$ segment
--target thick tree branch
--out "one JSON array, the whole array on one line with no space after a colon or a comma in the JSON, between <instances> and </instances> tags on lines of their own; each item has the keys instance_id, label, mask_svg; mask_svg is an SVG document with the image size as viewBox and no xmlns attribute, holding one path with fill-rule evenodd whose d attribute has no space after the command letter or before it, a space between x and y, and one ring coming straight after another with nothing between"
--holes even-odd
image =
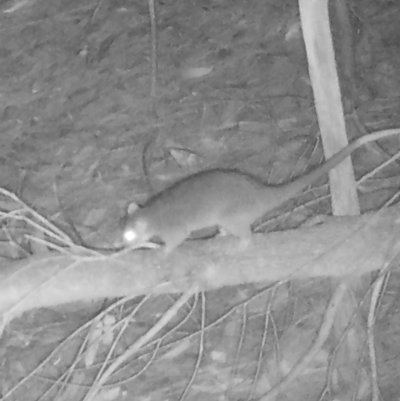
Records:
<instances>
[{"instance_id":1,"label":"thick tree branch","mask_svg":"<svg viewBox=\"0 0 400 401\"><path fill-rule=\"evenodd\" d=\"M187 242L167 257L159 250L133 251L124 255L89 257L48 254L15 263L0 270L0 310L6 323L27 310L78 301L84 301L109 297L135 296L150 293L182 292L196 281L202 290L253 282L286 280L296 278L331 276L359 276L379 268L388 260L397 255L400 238L400 207L393 207L382 211L354 217L328 218L324 225L262 235L254 235L252 243L246 250L239 250L237 238L222 237L211 240Z\"/></svg>"}]
</instances>

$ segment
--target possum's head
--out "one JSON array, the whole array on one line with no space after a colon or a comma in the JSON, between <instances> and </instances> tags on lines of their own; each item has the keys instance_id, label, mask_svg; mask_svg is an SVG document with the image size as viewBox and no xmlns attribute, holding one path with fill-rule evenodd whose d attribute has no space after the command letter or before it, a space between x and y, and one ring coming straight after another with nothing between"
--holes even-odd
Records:
<instances>
[{"instance_id":1,"label":"possum's head","mask_svg":"<svg viewBox=\"0 0 400 401\"><path fill-rule=\"evenodd\" d=\"M140 209L137 205L131 204L128 208L128 214L122 236L123 238L123 243L128 247L133 249L143 247L151 247L149 248L157 247L157 245L149 241L154 237L154 233L150 226L151 225L148 218L143 214L142 214Z\"/></svg>"}]
</instances>

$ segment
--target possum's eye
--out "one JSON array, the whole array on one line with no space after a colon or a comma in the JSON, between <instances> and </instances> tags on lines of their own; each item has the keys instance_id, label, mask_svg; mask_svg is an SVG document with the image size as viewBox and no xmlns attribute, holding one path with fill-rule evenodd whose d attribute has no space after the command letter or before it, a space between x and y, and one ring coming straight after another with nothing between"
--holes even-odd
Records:
<instances>
[{"instance_id":1,"label":"possum's eye","mask_svg":"<svg viewBox=\"0 0 400 401\"><path fill-rule=\"evenodd\" d=\"M123 235L123 239L128 243L135 241L138 237L137 232L135 230L131 229L126 231L125 231Z\"/></svg>"},{"instance_id":2,"label":"possum's eye","mask_svg":"<svg viewBox=\"0 0 400 401\"><path fill-rule=\"evenodd\" d=\"M123 234L123 238L125 242L130 243L134 242L135 241L146 241L150 238L148 238L147 227L147 223L140 219L135 222L133 226L129 227L126 228Z\"/></svg>"}]
</instances>

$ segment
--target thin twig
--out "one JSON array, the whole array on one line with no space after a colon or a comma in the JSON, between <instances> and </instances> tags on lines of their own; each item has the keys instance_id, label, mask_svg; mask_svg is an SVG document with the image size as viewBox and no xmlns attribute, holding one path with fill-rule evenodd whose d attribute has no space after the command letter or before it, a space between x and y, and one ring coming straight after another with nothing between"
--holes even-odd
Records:
<instances>
[{"instance_id":1,"label":"thin twig","mask_svg":"<svg viewBox=\"0 0 400 401\"><path fill-rule=\"evenodd\" d=\"M0 188L0 194L10 198L20 205L35 217L38 221L42 223L55 233L59 235L65 242L70 243L71 240L65 233L35 210L30 207L17 196L13 193L1 187Z\"/></svg>"},{"instance_id":2,"label":"thin twig","mask_svg":"<svg viewBox=\"0 0 400 401\"><path fill-rule=\"evenodd\" d=\"M349 286L347 282L342 282L337 288L331 299L326 312L317 337L306 354L295 364L288 374L284 377L282 381L276 385L259 399L259 401L269 401L275 399L276 396L283 392L286 387L296 379L312 361L316 356L329 336L332 327L334 322L337 310Z\"/></svg>"},{"instance_id":3,"label":"thin twig","mask_svg":"<svg viewBox=\"0 0 400 401\"><path fill-rule=\"evenodd\" d=\"M132 345L127 349L125 353L120 356L106 369L101 377L97 381L89 391L84 400L85 401L93 401L97 396L102 387L117 368L138 351L143 346L147 343L175 317L179 310L197 291L197 286L195 285L187 290L176 302L162 317L157 323L148 330L148 332L141 337Z\"/></svg>"}]
</instances>

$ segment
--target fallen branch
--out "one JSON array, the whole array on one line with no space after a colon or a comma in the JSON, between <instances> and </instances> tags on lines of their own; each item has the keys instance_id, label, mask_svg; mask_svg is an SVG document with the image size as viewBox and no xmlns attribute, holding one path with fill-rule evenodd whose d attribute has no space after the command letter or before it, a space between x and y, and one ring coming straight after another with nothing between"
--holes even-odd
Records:
<instances>
[{"instance_id":1,"label":"fallen branch","mask_svg":"<svg viewBox=\"0 0 400 401\"><path fill-rule=\"evenodd\" d=\"M195 282L201 291L251 282L288 280L294 278L359 276L381 268L388 259L397 255L400 235L400 207L392 207L381 211L353 217L327 218L326 223L313 227L253 236L253 241L246 250L239 250L237 239L233 237L221 237L211 240L186 242L167 257L159 250L140 250L109 256L88 254L83 256L48 253L14 263L0 269L0 310L5 324L25 311L36 308L53 306L78 301L86 301L110 297L119 297L185 291Z\"/></svg>"}]
</instances>

